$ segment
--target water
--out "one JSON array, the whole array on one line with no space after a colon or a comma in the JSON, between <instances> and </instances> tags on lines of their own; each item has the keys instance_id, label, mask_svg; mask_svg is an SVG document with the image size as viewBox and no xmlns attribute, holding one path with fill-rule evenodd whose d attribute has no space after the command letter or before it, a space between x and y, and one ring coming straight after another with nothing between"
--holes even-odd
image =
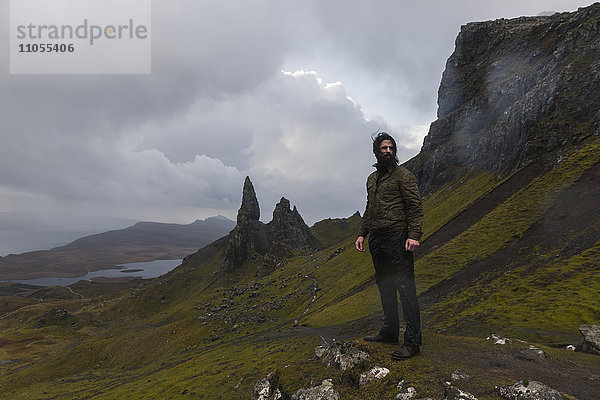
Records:
<instances>
[{"instance_id":1,"label":"water","mask_svg":"<svg viewBox=\"0 0 600 400\"><path fill-rule=\"evenodd\" d=\"M123 265L121 269L110 269L94 271L80 277L58 278L41 278L21 280L8 280L3 282L21 283L37 286L68 286L82 280L90 281L94 278L104 277L109 278L136 277L145 279L154 278L164 274L170 271L182 263L180 258L176 260L157 260L149 262L128 263Z\"/></svg>"}]
</instances>

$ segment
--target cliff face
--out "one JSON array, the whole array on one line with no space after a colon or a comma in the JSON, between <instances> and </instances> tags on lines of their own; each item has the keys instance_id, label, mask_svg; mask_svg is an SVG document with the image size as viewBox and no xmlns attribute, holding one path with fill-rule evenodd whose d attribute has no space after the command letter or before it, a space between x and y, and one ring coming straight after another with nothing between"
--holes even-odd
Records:
<instances>
[{"instance_id":1,"label":"cliff face","mask_svg":"<svg viewBox=\"0 0 600 400\"><path fill-rule=\"evenodd\" d=\"M224 272L231 272L243 266L248 257L254 252L264 257L262 265L258 269L257 274L262 277L284 263L289 252L296 249L309 248L314 246L314 239L309 227L305 223L295 207L291 211L289 200L282 197L273 212L273 220L267 224L260 222L260 210L258 201L251 181L247 176L243 187L242 202L237 217L237 225L228 235L220 270Z\"/></svg>"},{"instance_id":2,"label":"cliff face","mask_svg":"<svg viewBox=\"0 0 600 400\"><path fill-rule=\"evenodd\" d=\"M573 12L544 17L523 17L514 19L472 23L463 26L456 40L455 50L448 60L443 74L438 96L438 119L432 123L420 154L405 164L418 176L422 192L430 193L468 169L479 168L490 170L505 175L531 162L546 164L558 161L564 153L578 147L600 131L600 3Z\"/></svg>"}]
</instances>

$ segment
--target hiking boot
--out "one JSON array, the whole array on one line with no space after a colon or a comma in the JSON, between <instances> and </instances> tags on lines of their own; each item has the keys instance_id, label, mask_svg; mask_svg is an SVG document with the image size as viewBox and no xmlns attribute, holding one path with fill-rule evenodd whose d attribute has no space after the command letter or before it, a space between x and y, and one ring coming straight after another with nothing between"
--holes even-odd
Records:
<instances>
[{"instance_id":1,"label":"hiking boot","mask_svg":"<svg viewBox=\"0 0 600 400\"><path fill-rule=\"evenodd\" d=\"M415 346L404 344L399 349L393 352L391 356L393 360L405 360L420 354L420 348L419 346Z\"/></svg>"},{"instance_id":2,"label":"hiking boot","mask_svg":"<svg viewBox=\"0 0 600 400\"><path fill-rule=\"evenodd\" d=\"M397 344L399 339L395 338L383 336L380 333L374 336L368 336L364 337L364 341L375 342L388 343L393 344Z\"/></svg>"}]
</instances>

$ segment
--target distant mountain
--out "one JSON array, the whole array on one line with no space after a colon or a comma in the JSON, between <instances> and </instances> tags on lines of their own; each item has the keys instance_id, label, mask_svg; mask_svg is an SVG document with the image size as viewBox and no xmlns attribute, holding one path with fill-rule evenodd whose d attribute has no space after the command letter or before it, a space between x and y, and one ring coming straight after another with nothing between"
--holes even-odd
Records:
<instances>
[{"instance_id":1,"label":"distant mountain","mask_svg":"<svg viewBox=\"0 0 600 400\"><path fill-rule=\"evenodd\" d=\"M119 264L134 262L152 261L159 259L176 259L185 257L228 233L235 226L234 222L222 216L215 216L186 225L149 222L139 222L127 228L83 237L67 245L48 250L27 252L22 254L0 257L0 279L25 279L41 277L63 277L84 275L88 272L112 267Z\"/></svg>"}]
</instances>

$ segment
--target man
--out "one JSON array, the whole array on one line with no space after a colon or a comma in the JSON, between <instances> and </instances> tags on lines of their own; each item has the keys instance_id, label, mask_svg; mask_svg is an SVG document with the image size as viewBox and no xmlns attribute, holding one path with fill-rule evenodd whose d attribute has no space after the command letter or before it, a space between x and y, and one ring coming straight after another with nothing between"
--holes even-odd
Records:
<instances>
[{"instance_id":1,"label":"man","mask_svg":"<svg viewBox=\"0 0 600 400\"><path fill-rule=\"evenodd\" d=\"M374 140L373 151L377 159L376 170L367 178L367 203L360 231L355 246L358 251L364 251L364 238L369 234L369 249L375 269L375 276L381 298L384 315L384 322L377 336L367 336L364 340L388 343L398 343L399 323L397 298L396 291L400 296L406 328L404 335L404 344L391 354L394 360L403 360L419 354L421 343L420 312L415 288L413 251L419 247L422 228L423 212L416 177L403 167L398 165L396 141L388 134L381 131Z\"/></svg>"}]
</instances>

